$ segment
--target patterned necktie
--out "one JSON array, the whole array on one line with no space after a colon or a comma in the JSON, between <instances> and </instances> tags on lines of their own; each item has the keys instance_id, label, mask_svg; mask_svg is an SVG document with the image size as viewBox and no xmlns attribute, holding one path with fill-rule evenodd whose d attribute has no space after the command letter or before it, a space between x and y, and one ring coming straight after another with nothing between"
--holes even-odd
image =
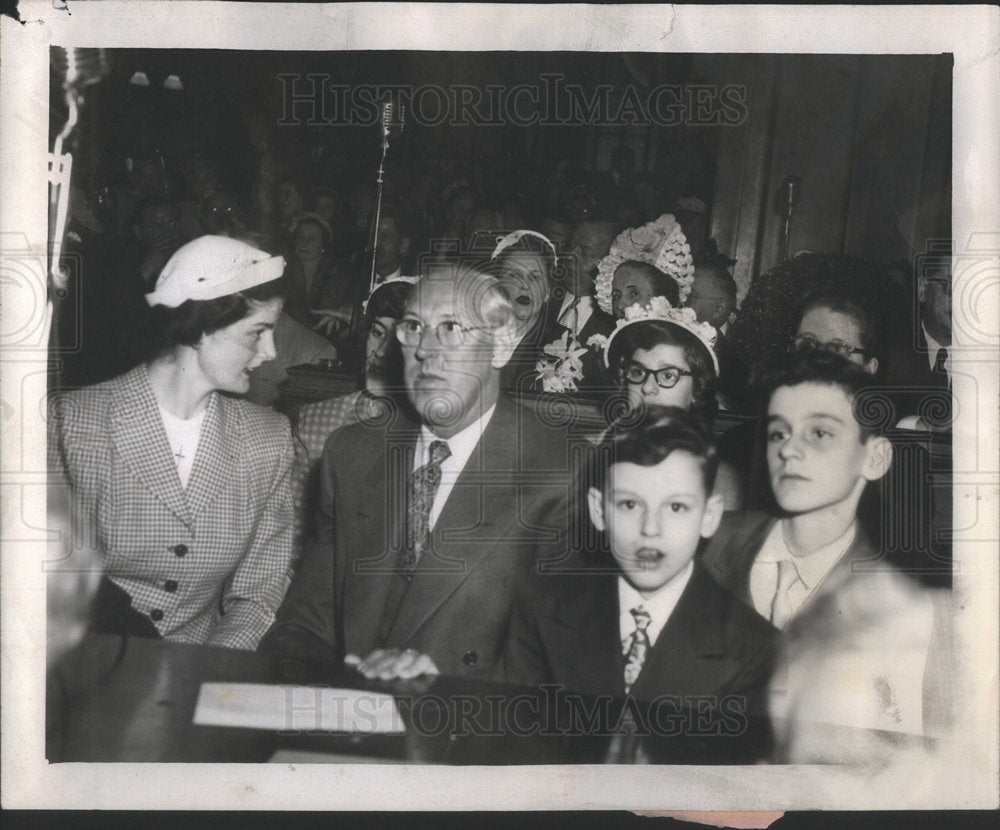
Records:
<instances>
[{"instance_id":1,"label":"patterned necktie","mask_svg":"<svg viewBox=\"0 0 1000 830\"><path fill-rule=\"evenodd\" d=\"M772 602L770 620L776 628L783 629L794 613L790 595L791 590L800 579L795 563L789 559L783 559L778 562L778 571L777 588Z\"/></svg>"},{"instance_id":2,"label":"patterned necktie","mask_svg":"<svg viewBox=\"0 0 1000 830\"><path fill-rule=\"evenodd\" d=\"M407 543L403 566L404 571L412 573L423 554L429 546L430 540L429 518L434 499L441 480L441 464L452 454L446 441L437 440L430 443L429 462L412 473L407 519Z\"/></svg>"},{"instance_id":3,"label":"patterned necktie","mask_svg":"<svg viewBox=\"0 0 1000 830\"><path fill-rule=\"evenodd\" d=\"M626 663L624 671L625 691L628 694L638 677L651 645L647 630L651 620L649 613L641 605L630 610L635 622L636 628L624 650L626 657Z\"/></svg>"}]
</instances>

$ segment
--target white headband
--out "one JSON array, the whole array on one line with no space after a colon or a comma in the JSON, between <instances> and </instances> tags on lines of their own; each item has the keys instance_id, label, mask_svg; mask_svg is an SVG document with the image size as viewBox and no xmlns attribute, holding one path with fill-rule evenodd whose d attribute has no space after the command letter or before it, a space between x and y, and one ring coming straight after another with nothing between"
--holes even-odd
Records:
<instances>
[{"instance_id":1,"label":"white headband","mask_svg":"<svg viewBox=\"0 0 1000 830\"><path fill-rule=\"evenodd\" d=\"M518 242L525 236L530 236L538 239L545 243L551 251L555 261L559 258L555 246L547 237L540 233L532 230L517 230L497 239L497 244L490 258L495 259L505 250Z\"/></svg>"},{"instance_id":2,"label":"white headband","mask_svg":"<svg viewBox=\"0 0 1000 830\"><path fill-rule=\"evenodd\" d=\"M279 278L284 273L285 261L282 256L272 256L246 243L223 236L202 236L188 243L176 251L164 267L157 281L154 291L145 295L149 306L159 305L174 308L189 300L203 301L230 295Z\"/></svg>"}]
</instances>

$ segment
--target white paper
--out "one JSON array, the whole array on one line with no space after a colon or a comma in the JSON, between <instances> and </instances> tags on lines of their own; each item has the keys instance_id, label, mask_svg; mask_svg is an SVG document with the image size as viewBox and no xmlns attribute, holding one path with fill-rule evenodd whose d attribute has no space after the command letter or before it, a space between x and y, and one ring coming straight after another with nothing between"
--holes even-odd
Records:
<instances>
[{"instance_id":1,"label":"white paper","mask_svg":"<svg viewBox=\"0 0 1000 830\"><path fill-rule=\"evenodd\" d=\"M347 689L281 685L212 683L202 683L193 719L196 725L252 728L274 730L338 732L356 734L404 734L405 728L394 700L390 695Z\"/></svg>"}]
</instances>

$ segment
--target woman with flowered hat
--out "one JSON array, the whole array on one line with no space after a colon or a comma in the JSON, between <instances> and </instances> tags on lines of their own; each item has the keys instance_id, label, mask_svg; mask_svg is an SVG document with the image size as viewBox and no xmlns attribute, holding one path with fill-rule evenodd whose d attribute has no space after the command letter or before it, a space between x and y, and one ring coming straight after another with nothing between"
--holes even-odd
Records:
<instances>
[{"instance_id":1,"label":"woman with flowered hat","mask_svg":"<svg viewBox=\"0 0 1000 830\"><path fill-rule=\"evenodd\" d=\"M293 448L288 421L282 415L235 397L248 392L251 370L274 357L273 332L285 295L284 260L235 239L205 235L181 247L167 262L147 300L151 312L146 330L147 359L121 377L54 398L49 423L50 466L73 493L75 507L94 532L104 574L95 605L93 627L98 631L252 650L272 623L284 591L293 545L293 509L290 482Z\"/></svg>"},{"instance_id":2,"label":"woman with flowered hat","mask_svg":"<svg viewBox=\"0 0 1000 830\"><path fill-rule=\"evenodd\" d=\"M595 288L598 304L602 310L621 319L626 308L634 304L645 305L655 296L665 297L674 306L682 305L690 292L694 277L694 267L691 252L681 227L671 214L665 214L656 220L638 228L627 228L616 237L607 255L599 262Z\"/></svg>"}]
</instances>

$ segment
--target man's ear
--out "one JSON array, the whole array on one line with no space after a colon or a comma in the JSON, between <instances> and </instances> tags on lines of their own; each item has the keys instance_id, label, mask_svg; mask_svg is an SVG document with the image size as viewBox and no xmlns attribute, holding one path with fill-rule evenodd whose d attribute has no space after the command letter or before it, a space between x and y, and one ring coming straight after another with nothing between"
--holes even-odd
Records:
<instances>
[{"instance_id":1,"label":"man's ear","mask_svg":"<svg viewBox=\"0 0 1000 830\"><path fill-rule=\"evenodd\" d=\"M411 241L410 237L402 237L400 244L400 256L405 257L410 249Z\"/></svg>"},{"instance_id":2,"label":"man's ear","mask_svg":"<svg viewBox=\"0 0 1000 830\"><path fill-rule=\"evenodd\" d=\"M886 474L891 464L893 456L893 449L891 441L883 436L872 436L866 442L866 458L862 470L863 477L869 481L876 481Z\"/></svg>"},{"instance_id":3,"label":"man's ear","mask_svg":"<svg viewBox=\"0 0 1000 830\"><path fill-rule=\"evenodd\" d=\"M863 367L869 374L874 375L878 372L879 362L876 357L872 357L866 361Z\"/></svg>"},{"instance_id":4,"label":"man's ear","mask_svg":"<svg viewBox=\"0 0 1000 830\"><path fill-rule=\"evenodd\" d=\"M604 513L603 494L600 490L594 487L589 487L587 494L587 499L589 515L592 523L597 530L603 532L606 528Z\"/></svg>"},{"instance_id":5,"label":"man's ear","mask_svg":"<svg viewBox=\"0 0 1000 830\"><path fill-rule=\"evenodd\" d=\"M723 496L716 494L712 494L708 499L706 503L706 507L701 521L700 534L703 538L709 538L715 533L719 526L724 510L724 505Z\"/></svg>"},{"instance_id":6,"label":"man's ear","mask_svg":"<svg viewBox=\"0 0 1000 830\"><path fill-rule=\"evenodd\" d=\"M519 341L512 323L497 328L493 332L493 346L491 358L491 366L498 370L503 368L510 360Z\"/></svg>"},{"instance_id":7,"label":"man's ear","mask_svg":"<svg viewBox=\"0 0 1000 830\"><path fill-rule=\"evenodd\" d=\"M920 305L924 304L926 298L927 282L925 275L922 274L918 276L917 283L917 298Z\"/></svg>"}]
</instances>

